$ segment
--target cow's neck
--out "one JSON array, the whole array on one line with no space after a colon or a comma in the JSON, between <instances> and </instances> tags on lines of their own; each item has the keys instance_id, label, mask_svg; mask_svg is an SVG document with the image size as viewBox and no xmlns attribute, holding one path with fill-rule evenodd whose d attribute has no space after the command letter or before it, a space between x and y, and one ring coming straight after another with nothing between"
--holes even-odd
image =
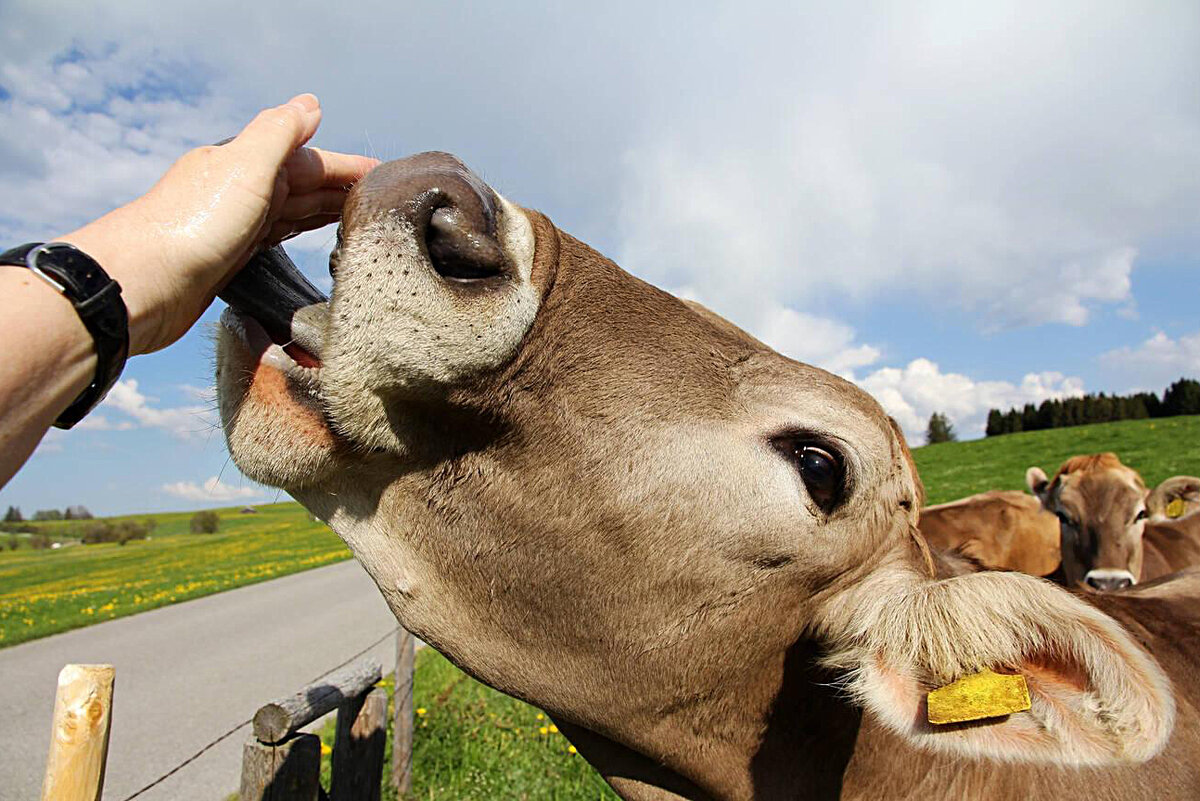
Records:
<instances>
[{"instance_id":1,"label":"cow's neck","mask_svg":"<svg viewBox=\"0 0 1200 801\"><path fill-rule=\"evenodd\" d=\"M801 639L786 654L782 675L775 675L769 684L779 688L765 713L738 715L753 708L754 689L731 682L731 696L672 719L670 729L659 733L669 743L652 757L583 729L564 723L563 730L590 762L627 799L634 801L667 801L675 799L795 799L799 787L809 799L832 799L840 797L844 772L855 750L862 722L862 711L849 703L838 689L838 674L819 666L820 650L814 642ZM733 740L718 744L706 739L714 707L736 721L726 732Z\"/></svg>"}]
</instances>

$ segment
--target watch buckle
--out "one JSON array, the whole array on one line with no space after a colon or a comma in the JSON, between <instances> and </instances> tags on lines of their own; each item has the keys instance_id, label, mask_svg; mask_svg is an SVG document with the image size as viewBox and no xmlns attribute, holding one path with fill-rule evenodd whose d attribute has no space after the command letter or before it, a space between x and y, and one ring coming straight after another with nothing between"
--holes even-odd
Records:
<instances>
[{"instance_id":1,"label":"watch buckle","mask_svg":"<svg viewBox=\"0 0 1200 801\"><path fill-rule=\"evenodd\" d=\"M26 256L26 267L42 280L53 288L60 294L66 295L66 287L52 276L41 269L37 264L37 257L43 252L50 249L55 243L47 243L32 249Z\"/></svg>"}]
</instances>

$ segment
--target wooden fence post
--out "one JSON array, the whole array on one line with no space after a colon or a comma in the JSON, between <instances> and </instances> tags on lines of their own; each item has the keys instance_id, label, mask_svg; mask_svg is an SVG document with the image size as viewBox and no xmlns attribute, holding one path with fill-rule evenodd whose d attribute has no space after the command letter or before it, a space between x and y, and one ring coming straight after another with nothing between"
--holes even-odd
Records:
<instances>
[{"instance_id":1,"label":"wooden fence post","mask_svg":"<svg viewBox=\"0 0 1200 801\"><path fill-rule=\"evenodd\" d=\"M53 717L51 740L41 796L42 801L99 801L102 792L111 720L111 708L115 671L111 665L81 665L69 664L63 668L59 675Z\"/></svg>"},{"instance_id":2,"label":"wooden fence post","mask_svg":"<svg viewBox=\"0 0 1200 801\"><path fill-rule=\"evenodd\" d=\"M339 709L332 758L330 801L379 801L386 743L387 707L387 694L384 688L375 688L363 696L350 700Z\"/></svg>"},{"instance_id":3,"label":"wooden fence post","mask_svg":"<svg viewBox=\"0 0 1200 801\"><path fill-rule=\"evenodd\" d=\"M239 796L240 801L317 801L320 790L320 739L316 734L301 733L275 745L262 743L252 735L244 746L242 775Z\"/></svg>"},{"instance_id":4,"label":"wooden fence post","mask_svg":"<svg viewBox=\"0 0 1200 801\"><path fill-rule=\"evenodd\" d=\"M402 627L398 631L394 696L393 752L392 783L401 799L411 788L411 777L413 734L413 704L414 636Z\"/></svg>"}]
</instances>

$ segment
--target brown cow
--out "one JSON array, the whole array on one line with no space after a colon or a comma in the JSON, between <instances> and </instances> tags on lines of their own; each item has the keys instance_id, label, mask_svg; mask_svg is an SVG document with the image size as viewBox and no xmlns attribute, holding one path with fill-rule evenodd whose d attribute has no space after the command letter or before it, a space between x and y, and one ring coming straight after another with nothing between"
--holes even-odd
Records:
<instances>
[{"instance_id":1,"label":"brown cow","mask_svg":"<svg viewBox=\"0 0 1200 801\"><path fill-rule=\"evenodd\" d=\"M1165 535L1159 546L1163 559L1156 559L1148 570L1144 563L1143 537L1151 497L1157 505L1167 498L1186 498L1188 476L1169 479L1149 494L1141 477L1136 471L1122 464L1114 453L1101 453L1069 458L1050 481L1039 467L1030 467L1025 478L1029 487L1047 510L1055 514L1060 522L1063 581L1070 587L1082 583L1099 590L1119 589L1141 581L1161 577L1161 564L1200 565L1200 561L1191 561L1191 550L1178 539Z\"/></svg>"},{"instance_id":2,"label":"brown cow","mask_svg":"<svg viewBox=\"0 0 1200 801\"><path fill-rule=\"evenodd\" d=\"M1038 576L1049 576L1058 569L1060 561L1058 519L1044 509L1038 499L1026 493L1017 491L990 491L947 503L922 508L918 525L921 532L932 547L943 550L957 550L988 568L1014 570Z\"/></svg>"},{"instance_id":3,"label":"brown cow","mask_svg":"<svg viewBox=\"0 0 1200 801\"><path fill-rule=\"evenodd\" d=\"M723 320L641 282L535 213L501 199L451 156L428 154L378 166L353 189L345 207L331 302L295 315L289 335L269 338L296 310L281 304L263 321L230 310L219 334L217 374L223 423L233 458L251 478L285 488L344 537L403 625L490 685L543 708L625 799L978 798L1188 798L1200 787L1199 576L1087 601L1031 575L990 571L936 578L916 545L920 487L900 434L873 398L835 375L784 358ZM925 692L985 667L1024 675L1032 695L1031 710L941 729L924 722Z\"/></svg>"}]
</instances>

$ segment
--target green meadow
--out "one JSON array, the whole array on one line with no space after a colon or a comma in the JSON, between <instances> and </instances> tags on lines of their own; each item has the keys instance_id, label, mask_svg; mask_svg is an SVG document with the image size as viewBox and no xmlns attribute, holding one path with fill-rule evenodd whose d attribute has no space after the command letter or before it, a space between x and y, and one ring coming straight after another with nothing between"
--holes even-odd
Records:
<instances>
[{"instance_id":1,"label":"green meadow","mask_svg":"<svg viewBox=\"0 0 1200 801\"><path fill-rule=\"evenodd\" d=\"M494 799L533 799L553 801L616 801L617 796L540 710L474 681L429 647L416 653L413 690L414 738L411 791L406 798L439 801L490 801ZM332 720L321 730L323 787L329 790L330 760L336 726ZM386 801L398 798L388 779L393 741L390 714L382 797ZM394 673L381 684L392 694Z\"/></svg>"},{"instance_id":2,"label":"green meadow","mask_svg":"<svg viewBox=\"0 0 1200 801\"><path fill-rule=\"evenodd\" d=\"M1025 489L1024 477L1028 466L1040 466L1050 477L1066 459L1074 455L1111 451L1116 453L1124 463L1140 472L1149 488L1174 475L1200 475L1200 416L1181 416L1148 420L1136 420L1013 434L964 442L945 443L915 448L913 454L926 489L928 504L938 504L992 489Z\"/></svg>"},{"instance_id":3,"label":"green meadow","mask_svg":"<svg viewBox=\"0 0 1200 801\"><path fill-rule=\"evenodd\" d=\"M86 521L55 521L35 524L39 530L64 545L56 550L36 550L26 547L0 552L0 648L44 636L336 562L351 557L347 548L323 523L315 522L296 502L259 506L257 514L242 514L239 508L219 510L220 529L211 535L189 533L190 512L135 516L111 519L153 520L155 525L149 539L118 543L78 545L77 532ZM7 541L8 534L0 534L0 543Z\"/></svg>"}]
</instances>

